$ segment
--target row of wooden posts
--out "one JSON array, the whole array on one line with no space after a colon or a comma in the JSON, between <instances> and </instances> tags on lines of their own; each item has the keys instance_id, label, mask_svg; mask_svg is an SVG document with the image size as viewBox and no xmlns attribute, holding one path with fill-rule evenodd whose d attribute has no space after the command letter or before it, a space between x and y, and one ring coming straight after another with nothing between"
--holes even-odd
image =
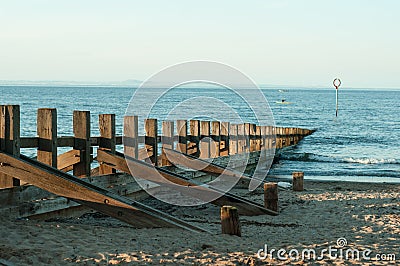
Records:
<instances>
[{"instance_id":1,"label":"row of wooden posts","mask_svg":"<svg viewBox=\"0 0 400 266\"><path fill-rule=\"evenodd\" d=\"M162 149L159 156L158 151L158 143L162 142L162 148L175 149L183 153L193 155L203 159L259 151L263 149L281 148L295 144L301 139L314 131L306 129L259 126L251 123L235 124L227 122L191 120L176 120L176 128L173 121L162 121L162 136L158 136L158 119L145 119L144 124L146 136L138 136L138 116L124 116L124 136L116 136L115 114L99 114L99 126L100 136L92 137L91 130L90 111L73 111L73 136L59 137L57 133L57 110L53 108L46 108L38 109L37 116L37 137L20 137L20 105L1 105L0 112L0 151L19 157L21 148L37 148L37 160L41 162L67 172L71 170L76 177L83 177L115 173L115 169L107 165L101 164L97 169L91 169L91 164L93 160L93 145L115 154L117 145L124 144L124 154L142 160L146 159L159 166L165 166L170 164ZM20 185L20 181L0 173L0 189ZM56 152L58 147L70 147L73 149L60 155ZM144 148L139 148L140 143L144 143Z\"/></svg>"},{"instance_id":2,"label":"row of wooden posts","mask_svg":"<svg viewBox=\"0 0 400 266\"><path fill-rule=\"evenodd\" d=\"M225 234L241 236L241 230L239 216L237 208L232 206L223 206L220 213L222 234ZM265 208L278 212L278 184L274 182L264 183L264 204ZM304 172L292 172L292 187L293 191L299 192L303 191L304 187Z\"/></svg>"}]
</instances>

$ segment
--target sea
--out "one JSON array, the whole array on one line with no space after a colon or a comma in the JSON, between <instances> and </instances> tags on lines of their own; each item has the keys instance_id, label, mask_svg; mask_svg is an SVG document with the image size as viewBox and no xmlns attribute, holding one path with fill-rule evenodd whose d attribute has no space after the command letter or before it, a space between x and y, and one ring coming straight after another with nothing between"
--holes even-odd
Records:
<instances>
[{"instance_id":1,"label":"sea","mask_svg":"<svg viewBox=\"0 0 400 266\"><path fill-rule=\"evenodd\" d=\"M72 115L74 110L87 110L91 112L92 135L98 135L98 115L106 113L116 114L117 134L122 134L123 118L129 105L129 111L161 120L170 119L186 119L195 118L235 122L241 121L262 124L273 123L277 126L316 129L315 133L302 140L298 145L280 151L280 160L269 170L269 176L288 179L293 171L304 171L306 179L334 181L385 182L400 183L400 89L352 89L340 88L338 117L335 116L336 102L335 88L261 88L261 93L266 100L260 98L259 102L249 104L242 96L225 88L211 87L184 87L167 90L160 88L148 89L139 97L135 96L136 88L83 86L0 86L0 104L17 104L21 106L21 136L36 136L36 117L38 108L57 108L58 118L58 136L72 135ZM268 117L256 117L252 111L257 108L266 109ZM35 149L22 149L22 154L35 157ZM242 90L243 95L251 95L258 92ZM282 98L290 104L280 104ZM149 103L158 94L157 101ZM151 108L146 112L150 103Z\"/></svg>"}]
</instances>

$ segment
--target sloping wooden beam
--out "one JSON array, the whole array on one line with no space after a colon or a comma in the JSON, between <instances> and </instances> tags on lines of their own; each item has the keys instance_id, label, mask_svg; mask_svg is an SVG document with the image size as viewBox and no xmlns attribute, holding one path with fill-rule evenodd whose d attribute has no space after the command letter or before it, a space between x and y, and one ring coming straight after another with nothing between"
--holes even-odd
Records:
<instances>
[{"instance_id":1,"label":"sloping wooden beam","mask_svg":"<svg viewBox=\"0 0 400 266\"><path fill-rule=\"evenodd\" d=\"M72 170L71 167L76 164L80 162L80 151L78 150L71 150L62 154L57 157L57 165L59 170L66 171L66 169Z\"/></svg>"},{"instance_id":2,"label":"sloping wooden beam","mask_svg":"<svg viewBox=\"0 0 400 266\"><path fill-rule=\"evenodd\" d=\"M76 177L62 172L56 169L22 155L18 158L8 155L0 151L0 172L6 174L12 174L13 176L50 192L73 200L79 203L132 225L138 227L171 227L180 228L196 232L205 232L205 230L153 208L136 201L123 197L94 185Z\"/></svg>"},{"instance_id":3,"label":"sloping wooden beam","mask_svg":"<svg viewBox=\"0 0 400 266\"><path fill-rule=\"evenodd\" d=\"M184 194L207 202L211 198L217 199L211 202L212 203L218 206L229 204L238 208L241 215L260 215L264 214L275 215L279 213L266 209L261 205L235 195L229 192L221 191L207 184L200 183L180 175L171 172L163 168L159 168L139 160L129 157L117 152L115 155L106 151L98 150L97 160L101 163L109 164L110 166L126 173L131 174L136 177L162 185L169 186ZM131 172L128 163L131 164L131 169L135 172ZM185 189L190 186L193 190ZM159 178L161 174L163 178Z\"/></svg>"}]
</instances>

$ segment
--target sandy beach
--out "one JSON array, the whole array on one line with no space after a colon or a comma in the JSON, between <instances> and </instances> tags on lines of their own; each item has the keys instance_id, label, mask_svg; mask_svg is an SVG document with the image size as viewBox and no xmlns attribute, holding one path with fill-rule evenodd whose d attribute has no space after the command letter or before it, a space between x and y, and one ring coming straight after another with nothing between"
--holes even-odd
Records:
<instances>
[{"instance_id":1,"label":"sandy beach","mask_svg":"<svg viewBox=\"0 0 400 266\"><path fill-rule=\"evenodd\" d=\"M400 186L396 184L380 184L306 181L304 192L279 189L279 216L240 217L242 237L221 235L219 212L219 207L208 205L196 207L179 207L163 204L147 198L146 203L155 205L159 208L209 230L214 234L191 233L183 230L158 228L154 229L136 229L121 222L97 213L93 213L73 218L55 218L47 220L17 220L2 213L1 221L0 265L108 265L217 265L312 264L353 264L357 265L398 264L400 257ZM317 256L330 247L340 250L359 250L360 260L355 257L331 258L326 252L322 257L300 259L303 249L315 249ZM244 189L237 189L233 192L261 203L263 199L263 192L260 188L250 194ZM300 253L299 259L289 259L288 251L295 249ZM266 245L271 250L276 250L271 256L263 254ZM285 254L278 258L277 253L279 249L287 250ZM366 260L360 254L369 249ZM336 243L342 237L347 243ZM394 255L398 261L392 261ZM386 260L378 260L377 256Z\"/></svg>"}]
</instances>

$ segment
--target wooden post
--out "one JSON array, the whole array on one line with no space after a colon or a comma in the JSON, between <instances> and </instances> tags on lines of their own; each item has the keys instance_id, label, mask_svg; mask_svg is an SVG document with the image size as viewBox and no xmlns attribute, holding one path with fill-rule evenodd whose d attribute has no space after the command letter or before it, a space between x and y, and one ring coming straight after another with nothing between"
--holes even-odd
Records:
<instances>
[{"instance_id":1,"label":"wooden post","mask_svg":"<svg viewBox=\"0 0 400 266\"><path fill-rule=\"evenodd\" d=\"M232 235L241 236L241 231L239 219L238 211L236 207L228 206L225 206L221 207L221 222L222 234L227 234Z\"/></svg>"},{"instance_id":2,"label":"wooden post","mask_svg":"<svg viewBox=\"0 0 400 266\"><path fill-rule=\"evenodd\" d=\"M53 108L42 108L38 109L37 116L37 131L38 139L37 160L43 163L51 166L57 169L57 110Z\"/></svg>"},{"instance_id":3,"label":"wooden post","mask_svg":"<svg viewBox=\"0 0 400 266\"><path fill-rule=\"evenodd\" d=\"M73 165L73 175L79 177L83 177L90 176L91 168L91 154L90 131L90 111L73 111L73 130L75 139L74 140L74 145L73 149L80 151L80 162Z\"/></svg>"},{"instance_id":4,"label":"wooden post","mask_svg":"<svg viewBox=\"0 0 400 266\"><path fill-rule=\"evenodd\" d=\"M250 144L249 151L252 152L256 151L257 146L256 143L256 125L254 124L249 124L249 138Z\"/></svg>"},{"instance_id":5,"label":"wooden post","mask_svg":"<svg viewBox=\"0 0 400 266\"><path fill-rule=\"evenodd\" d=\"M266 150L268 146L267 133L267 126L261 126L260 130L261 144L261 148L262 150Z\"/></svg>"},{"instance_id":6,"label":"wooden post","mask_svg":"<svg viewBox=\"0 0 400 266\"><path fill-rule=\"evenodd\" d=\"M220 133L220 139L221 143L220 150L220 156L228 156L230 151L230 147L229 134L230 123L228 122L221 122Z\"/></svg>"},{"instance_id":7,"label":"wooden post","mask_svg":"<svg viewBox=\"0 0 400 266\"><path fill-rule=\"evenodd\" d=\"M130 157L137 159L138 157L138 116L125 116L124 119L124 154Z\"/></svg>"},{"instance_id":8,"label":"wooden post","mask_svg":"<svg viewBox=\"0 0 400 266\"><path fill-rule=\"evenodd\" d=\"M147 152L151 151L152 153L150 157L149 155L150 162L157 166L158 160L158 149L157 142L158 134L157 119L145 119L145 130L146 134L145 139L145 145Z\"/></svg>"},{"instance_id":9,"label":"wooden post","mask_svg":"<svg viewBox=\"0 0 400 266\"><path fill-rule=\"evenodd\" d=\"M17 157L20 155L20 107L17 105L2 105L0 108L0 150L10 155ZM8 175L0 173L0 188L8 188L21 185L20 180Z\"/></svg>"},{"instance_id":10,"label":"wooden post","mask_svg":"<svg viewBox=\"0 0 400 266\"><path fill-rule=\"evenodd\" d=\"M106 150L114 154L116 150L116 133L115 114L99 114L99 127L100 135L99 150ZM102 175L116 173L116 170L109 166L102 163L99 168L99 174Z\"/></svg>"},{"instance_id":11,"label":"wooden post","mask_svg":"<svg viewBox=\"0 0 400 266\"><path fill-rule=\"evenodd\" d=\"M236 124L230 124L229 135L229 153L230 155L234 155L238 153L238 125Z\"/></svg>"},{"instance_id":12,"label":"wooden post","mask_svg":"<svg viewBox=\"0 0 400 266\"><path fill-rule=\"evenodd\" d=\"M264 186L264 204L265 208L278 212L278 187L277 183L273 183L271 182L269 183L265 183Z\"/></svg>"},{"instance_id":13,"label":"wooden post","mask_svg":"<svg viewBox=\"0 0 400 266\"><path fill-rule=\"evenodd\" d=\"M215 158L220 156L220 122L218 121L212 121L211 124L211 135L212 143L210 140L210 158Z\"/></svg>"},{"instance_id":14,"label":"wooden post","mask_svg":"<svg viewBox=\"0 0 400 266\"><path fill-rule=\"evenodd\" d=\"M204 159L209 158L210 158L210 122L208 121L201 121L200 124L200 140L201 138L200 145L200 158Z\"/></svg>"},{"instance_id":15,"label":"wooden post","mask_svg":"<svg viewBox=\"0 0 400 266\"><path fill-rule=\"evenodd\" d=\"M293 180L292 184L293 190L294 191L303 191L304 175L304 173L302 172L293 172L292 174Z\"/></svg>"},{"instance_id":16,"label":"wooden post","mask_svg":"<svg viewBox=\"0 0 400 266\"><path fill-rule=\"evenodd\" d=\"M198 120L190 120L190 140L189 144L190 148L190 153L189 151L189 147L188 149L188 153L194 156L199 157L200 153L200 129L200 121Z\"/></svg>"},{"instance_id":17,"label":"wooden post","mask_svg":"<svg viewBox=\"0 0 400 266\"><path fill-rule=\"evenodd\" d=\"M245 126L244 124L240 124L238 125L237 126L237 137L238 141L237 152L239 154L243 154L241 153L245 152L246 143L245 132Z\"/></svg>"},{"instance_id":18,"label":"wooden post","mask_svg":"<svg viewBox=\"0 0 400 266\"><path fill-rule=\"evenodd\" d=\"M174 133L174 125L173 121L163 121L162 124L162 139L161 137L162 144L162 148L161 165L164 166L168 166L172 165L169 161L165 153L164 148L171 149L175 148L174 147L174 139L173 141Z\"/></svg>"},{"instance_id":19,"label":"wooden post","mask_svg":"<svg viewBox=\"0 0 400 266\"><path fill-rule=\"evenodd\" d=\"M176 126L178 137L178 139L177 150L182 153L187 154L187 132L188 128L187 121L185 120L177 120Z\"/></svg>"},{"instance_id":20,"label":"wooden post","mask_svg":"<svg viewBox=\"0 0 400 266\"><path fill-rule=\"evenodd\" d=\"M244 151L245 153L249 153L250 151L250 142L251 138L250 129L250 123L244 123L244 141L245 139Z\"/></svg>"},{"instance_id":21,"label":"wooden post","mask_svg":"<svg viewBox=\"0 0 400 266\"><path fill-rule=\"evenodd\" d=\"M255 147L256 151L260 151L261 149L262 142L261 137L261 126L256 126L255 135Z\"/></svg>"}]
</instances>

